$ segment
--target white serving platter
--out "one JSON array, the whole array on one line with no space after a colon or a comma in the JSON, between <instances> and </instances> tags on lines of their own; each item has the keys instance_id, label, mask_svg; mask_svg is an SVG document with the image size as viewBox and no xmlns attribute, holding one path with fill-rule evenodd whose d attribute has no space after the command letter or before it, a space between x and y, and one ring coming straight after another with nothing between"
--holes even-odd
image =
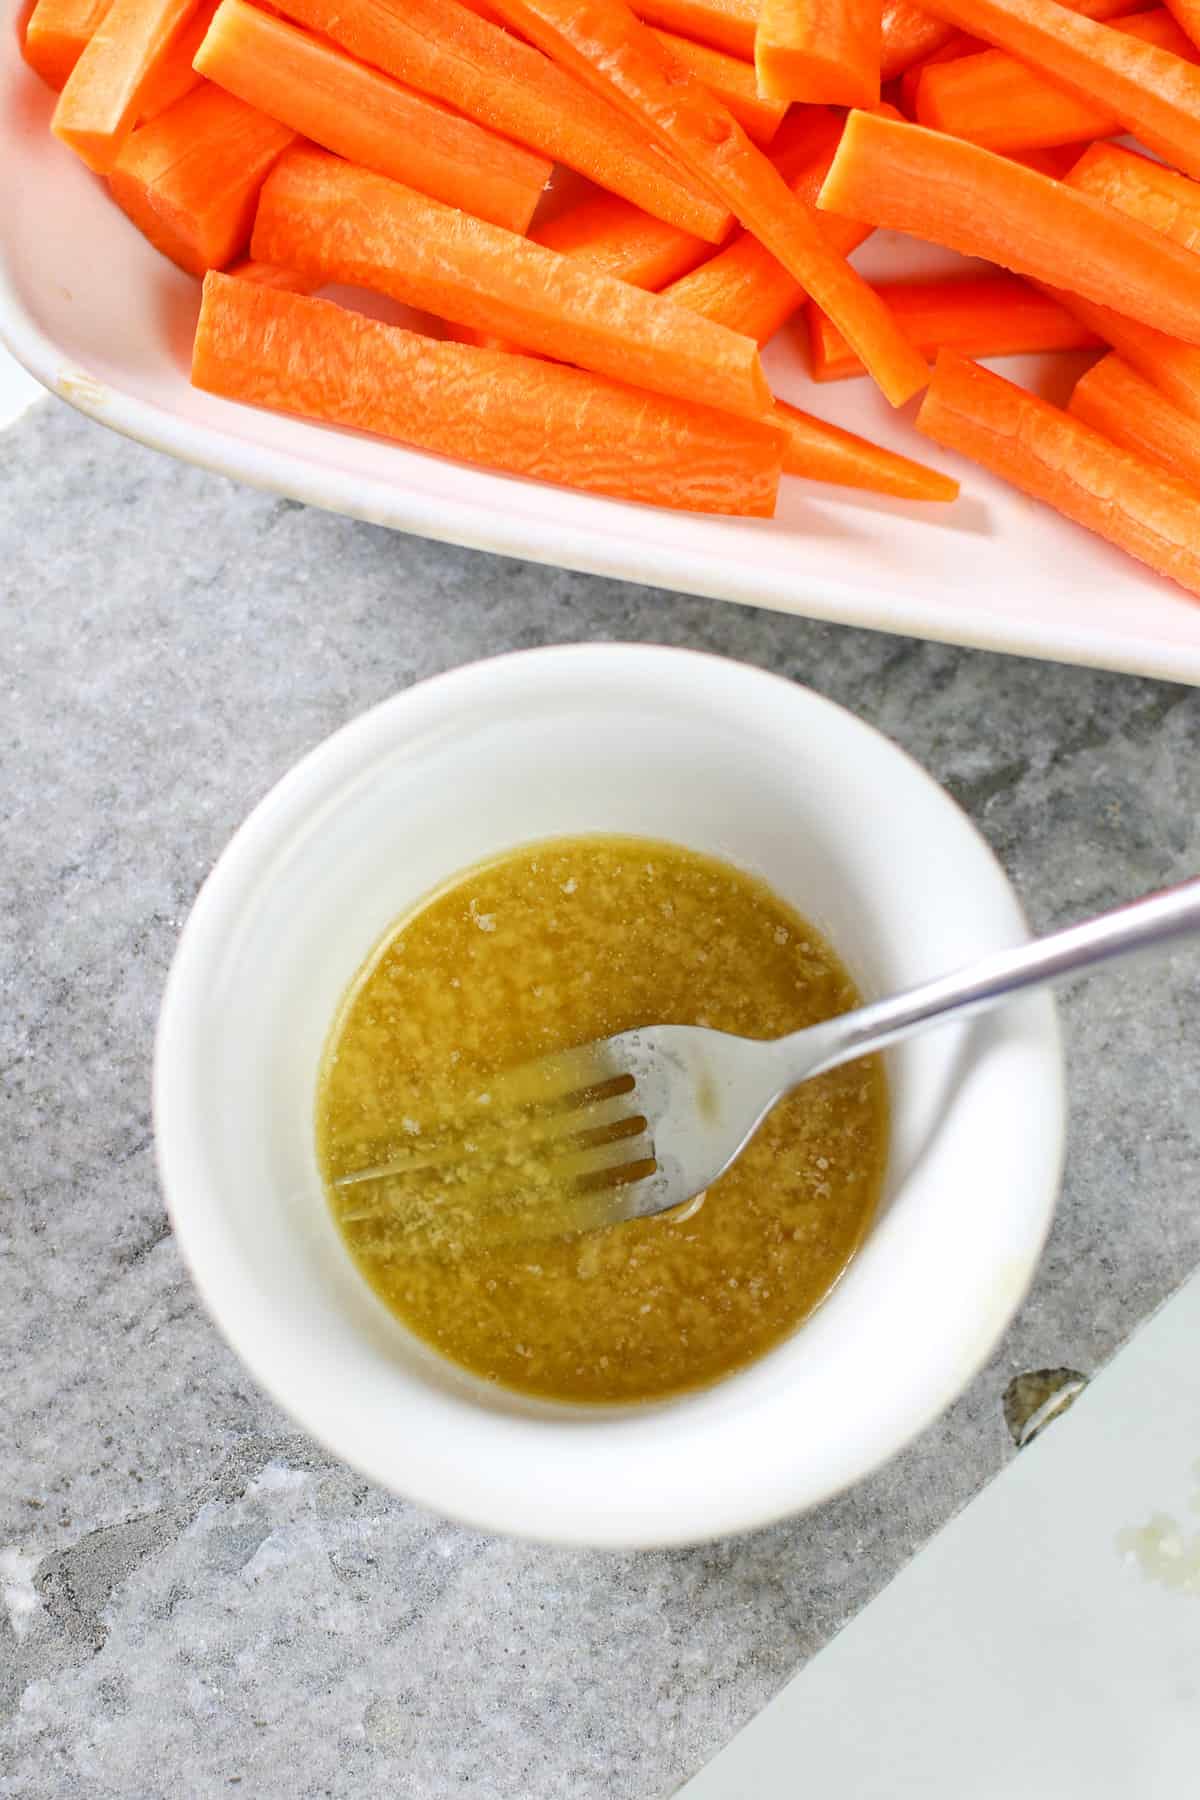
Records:
<instances>
[{"instance_id":1,"label":"white serving platter","mask_svg":"<svg viewBox=\"0 0 1200 1800\"><path fill-rule=\"evenodd\" d=\"M782 397L962 477L963 495L952 507L917 506L785 478L776 519L769 522L701 518L609 501L462 467L360 435L248 409L192 390L186 375L199 286L155 253L110 201L106 188L49 135L52 97L19 57L16 10L10 7L0 57L0 339L32 375L83 413L143 443L236 478L319 506L422 535L507 555L869 628L1200 683L1200 603L1051 513L921 439L911 428L912 407L895 416L865 381L812 386L797 343L787 330L767 350L767 370ZM903 240L881 237L865 245L858 260L872 276L946 267L947 259ZM1008 359L1003 371L1062 397L1082 358Z\"/></svg>"}]
</instances>

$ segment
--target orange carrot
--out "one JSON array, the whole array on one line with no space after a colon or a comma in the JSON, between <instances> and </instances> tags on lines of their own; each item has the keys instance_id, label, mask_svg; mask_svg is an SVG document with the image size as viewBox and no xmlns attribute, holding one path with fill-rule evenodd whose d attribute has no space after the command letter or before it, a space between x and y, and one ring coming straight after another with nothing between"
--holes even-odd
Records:
<instances>
[{"instance_id":1,"label":"orange carrot","mask_svg":"<svg viewBox=\"0 0 1200 1800\"><path fill-rule=\"evenodd\" d=\"M313 293L320 284L317 279L303 275L297 271L248 259L226 270L229 275L238 279L281 290L306 295Z\"/></svg>"},{"instance_id":2,"label":"orange carrot","mask_svg":"<svg viewBox=\"0 0 1200 1800\"><path fill-rule=\"evenodd\" d=\"M1112 306L1158 329L1200 344L1200 261L1175 244L1152 233L1092 197L980 147L910 124L855 111L849 118L820 197L821 208L914 234Z\"/></svg>"},{"instance_id":3,"label":"orange carrot","mask_svg":"<svg viewBox=\"0 0 1200 1800\"><path fill-rule=\"evenodd\" d=\"M1119 445L1160 466L1200 490L1200 423L1180 410L1115 353L1108 354L1077 382L1068 406L1072 414Z\"/></svg>"},{"instance_id":4,"label":"orange carrot","mask_svg":"<svg viewBox=\"0 0 1200 1800\"><path fill-rule=\"evenodd\" d=\"M918 84L916 114L920 123L1002 151L1074 143L1121 133L1120 118L1003 50L987 50L951 64L927 68ZM1188 61L1195 61L1197 52L1165 9L1160 9L1114 22L1112 29L1131 39L1158 47Z\"/></svg>"},{"instance_id":5,"label":"orange carrot","mask_svg":"<svg viewBox=\"0 0 1200 1800\"><path fill-rule=\"evenodd\" d=\"M1171 475L1114 444L1076 418L952 352L942 352L917 419L918 428L943 446L970 456L1029 495L1048 504L1196 594L1200 594L1200 493Z\"/></svg>"},{"instance_id":6,"label":"orange carrot","mask_svg":"<svg viewBox=\"0 0 1200 1800\"><path fill-rule=\"evenodd\" d=\"M64 86L54 112L51 130L94 170L107 174L139 115L143 90L177 32L183 28L196 8L197 0L115 0L87 43Z\"/></svg>"},{"instance_id":7,"label":"orange carrot","mask_svg":"<svg viewBox=\"0 0 1200 1800\"><path fill-rule=\"evenodd\" d=\"M771 142L787 110L787 98L761 96L757 87L754 64L668 32L655 30L654 35L660 45L725 105L753 142L763 146Z\"/></svg>"},{"instance_id":8,"label":"orange carrot","mask_svg":"<svg viewBox=\"0 0 1200 1800\"><path fill-rule=\"evenodd\" d=\"M634 0L632 10L642 21L747 60L753 60L760 0Z\"/></svg>"},{"instance_id":9,"label":"orange carrot","mask_svg":"<svg viewBox=\"0 0 1200 1800\"><path fill-rule=\"evenodd\" d=\"M1169 50L1070 12L1053 0L928 0L929 9L951 24L1013 54L1115 118L1151 149L1190 173L1200 173L1200 71Z\"/></svg>"},{"instance_id":10,"label":"orange carrot","mask_svg":"<svg viewBox=\"0 0 1200 1800\"><path fill-rule=\"evenodd\" d=\"M805 298L805 291L790 272L750 233L741 233L725 249L664 291L676 302L747 335L762 345L783 325ZM818 130L813 133L813 153L789 181L793 193L808 208L814 207L844 127L840 117L828 112L819 116ZM869 236L871 227L825 214L816 214L819 228L837 251L846 256Z\"/></svg>"},{"instance_id":11,"label":"orange carrot","mask_svg":"<svg viewBox=\"0 0 1200 1800\"><path fill-rule=\"evenodd\" d=\"M1006 274L983 274L881 284L880 292L921 354L930 356L947 347L969 356L993 356L1091 347L1101 341L1053 298ZM862 366L820 309L809 309L810 372L816 381L831 381L864 374Z\"/></svg>"},{"instance_id":12,"label":"orange carrot","mask_svg":"<svg viewBox=\"0 0 1200 1800\"><path fill-rule=\"evenodd\" d=\"M755 61L760 91L779 100L869 106L878 104L880 89L880 0L762 0L755 41Z\"/></svg>"},{"instance_id":13,"label":"orange carrot","mask_svg":"<svg viewBox=\"0 0 1200 1800\"><path fill-rule=\"evenodd\" d=\"M1116 312L1105 306L1086 301L1076 294L1050 289L1053 296L1103 341L1119 352L1125 360L1183 411L1200 421L1200 349Z\"/></svg>"},{"instance_id":14,"label":"orange carrot","mask_svg":"<svg viewBox=\"0 0 1200 1800\"><path fill-rule=\"evenodd\" d=\"M942 63L956 61L964 57L978 53L985 48L980 41L955 31L948 40L928 56L910 65L899 78L899 106L906 117L916 120L918 88L925 71Z\"/></svg>"},{"instance_id":15,"label":"orange carrot","mask_svg":"<svg viewBox=\"0 0 1200 1800\"><path fill-rule=\"evenodd\" d=\"M882 83L892 80L917 63L932 55L956 35L956 28L905 0L883 0L881 16L881 49L880 72Z\"/></svg>"},{"instance_id":16,"label":"orange carrot","mask_svg":"<svg viewBox=\"0 0 1200 1800\"><path fill-rule=\"evenodd\" d=\"M1200 0L1170 0L1170 9L1177 22L1193 44L1200 47Z\"/></svg>"},{"instance_id":17,"label":"orange carrot","mask_svg":"<svg viewBox=\"0 0 1200 1800\"><path fill-rule=\"evenodd\" d=\"M593 267L645 290L656 291L695 267L711 250L710 244L655 218L615 195L599 192L529 234L530 241L566 255L578 257Z\"/></svg>"},{"instance_id":18,"label":"orange carrot","mask_svg":"<svg viewBox=\"0 0 1200 1800\"><path fill-rule=\"evenodd\" d=\"M749 416L761 416L771 400L753 342L695 317L665 300L464 213L458 213L384 178L314 151L298 148L280 162L263 189L252 241L253 257L332 280L370 287L447 319L512 340L522 347L651 389Z\"/></svg>"},{"instance_id":19,"label":"orange carrot","mask_svg":"<svg viewBox=\"0 0 1200 1800\"><path fill-rule=\"evenodd\" d=\"M529 233L530 240L564 254L581 256L606 273L656 292L696 267L711 251L711 246L698 237L656 219L612 194L596 193ZM789 185L823 156L822 175L841 131L841 120L828 110L814 107L795 110L772 146L771 160ZM481 341L478 334L467 334L458 341ZM813 198L821 182L810 176ZM466 327L455 327L456 335L468 332Z\"/></svg>"},{"instance_id":20,"label":"orange carrot","mask_svg":"<svg viewBox=\"0 0 1200 1800\"><path fill-rule=\"evenodd\" d=\"M549 176L549 162L349 58L328 43L239 0L222 0L195 63L202 73L242 99L328 149L514 231L526 230Z\"/></svg>"},{"instance_id":21,"label":"orange carrot","mask_svg":"<svg viewBox=\"0 0 1200 1800\"><path fill-rule=\"evenodd\" d=\"M583 174L651 214L707 240L719 242L731 223L727 210L657 152L613 106L511 33L477 16L458 0L277 0L274 9L330 39L359 60L375 66L394 79L446 103L485 126Z\"/></svg>"},{"instance_id":22,"label":"orange carrot","mask_svg":"<svg viewBox=\"0 0 1200 1800\"><path fill-rule=\"evenodd\" d=\"M679 69L667 67L657 41L620 0L498 0L503 17L574 71L616 99L627 113L725 201L737 217L836 321L886 396L896 406L920 389L929 373L871 289L824 238L810 210L797 200L775 169L714 97Z\"/></svg>"},{"instance_id":23,"label":"orange carrot","mask_svg":"<svg viewBox=\"0 0 1200 1800\"><path fill-rule=\"evenodd\" d=\"M919 501L951 501L958 497L959 483L954 479L777 400L773 417L786 433L783 460L784 472L843 486Z\"/></svg>"},{"instance_id":24,"label":"orange carrot","mask_svg":"<svg viewBox=\"0 0 1200 1800\"><path fill-rule=\"evenodd\" d=\"M1008 153L1012 160L1055 179L1061 179L1073 167L1078 155L1078 143L1066 145L1030 148Z\"/></svg>"},{"instance_id":25,"label":"orange carrot","mask_svg":"<svg viewBox=\"0 0 1200 1800\"><path fill-rule=\"evenodd\" d=\"M200 0L197 10L175 35L143 85L139 104L138 123L143 124L154 118L199 85L202 78L193 64L216 10L218 0Z\"/></svg>"},{"instance_id":26,"label":"orange carrot","mask_svg":"<svg viewBox=\"0 0 1200 1800\"><path fill-rule=\"evenodd\" d=\"M224 397L371 432L468 463L658 506L765 517L773 512L781 461L780 433L770 425L740 420L679 399L663 399L554 363L430 339L344 311L333 304L212 273L207 277L194 349L193 384Z\"/></svg>"},{"instance_id":27,"label":"orange carrot","mask_svg":"<svg viewBox=\"0 0 1200 1800\"><path fill-rule=\"evenodd\" d=\"M1066 177L1068 184L1093 196L1192 251L1200 250L1200 184L1143 156L1110 144L1095 144L1081 158Z\"/></svg>"},{"instance_id":28,"label":"orange carrot","mask_svg":"<svg viewBox=\"0 0 1200 1800\"><path fill-rule=\"evenodd\" d=\"M207 82L126 139L109 179L115 200L156 248L187 270L200 276L212 267L222 267L245 248L249 238L259 191L272 165L294 140L292 131Z\"/></svg>"},{"instance_id":29,"label":"orange carrot","mask_svg":"<svg viewBox=\"0 0 1200 1800\"><path fill-rule=\"evenodd\" d=\"M61 90L108 10L111 0L37 0L26 23L23 41L23 53L27 62L53 88Z\"/></svg>"},{"instance_id":30,"label":"orange carrot","mask_svg":"<svg viewBox=\"0 0 1200 1800\"><path fill-rule=\"evenodd\" d=\"M957 28L928 11L918 9L910 0L883 0L882 20L881 77L885 82L901 75L916 63L932 56L955 36ZM1061 0L1068 9L1099 20L1139 11L1153 0Z\"/></svg>"}]
</instances>

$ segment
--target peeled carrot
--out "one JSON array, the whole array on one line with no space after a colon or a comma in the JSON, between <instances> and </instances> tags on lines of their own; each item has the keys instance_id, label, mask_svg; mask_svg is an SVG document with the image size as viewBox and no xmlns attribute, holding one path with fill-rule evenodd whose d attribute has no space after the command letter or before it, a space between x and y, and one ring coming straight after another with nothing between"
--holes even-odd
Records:
<instances>
[{"instance_id":1,"label":"peeled carrot","mask_svg":"<svg viewBox=\"0 0 1200 1800\"><path fill-rule=\"evenodd\" d=\"M115 0L83 49L62 90L52 118L52 131L94 170L107 174L139 115L143 91L177 32L184 27L196 8L197 0Z\"/></svg>"},{"instance_id":2,"label":"peeled carrot","mask_svg":"<svg viewBox=\"0 0 1200 1800\"><path fill-rule=\"evenodd\" d=\"M1117 114L1074 92L1005 51L987 50L948 65L926 68L917 87L916 114L920 123L1001 151L1075 143L1118 134L1123 128ZM1113 23L1112 29L1130 39L1158 47L1188 61L1195 61L1197 52L1166 10L1162 8Z\"/></svg>"},{"instance_id":3,"label":"peeled carrot","mask_svg":"<svg viewBox=\"0 0 1200 1800\"><path fill-rule=\"evenodd\" d=\"M1090 194L1151 229L1159 232L1192 251L1200 250L1200 184L1141 155L1110 144L1094 144L1065 177L1069 185Z\"/></svg>"},{"instance_id":4,"label":"peeled carrot","mask_svg":"<svg viewBox=\"0 0 1200 1800\"><path fill-rule=\"evenodd\" d=\"M764 517L773 513L781 462L781 434L770 425L737 419L679 399L665 399L554 363L430 339L343 310L330 303L211 273L206 279L191 372L194 385L228 398L371 432L476 465L657 506Z\"/></svg>"},{"instance_id":5,"label":"peeled carrot","mask_svg":"<svg viewBox=\"0 0 1200 1800\"><path fill-rule=\"evenodd\" d=\"M981 147L910 124L855 111L849 118L820 197L820 207L874 224L908 232L1120 309L1132 317L1190 341L1200 343L1200 260L1087 195Z\"/></svg>"},{"instance_id":6,"label":"peeled carrot","mask_svg":"<svg viewBox=\"0 0 1200 1800\"><path fill-rule=\"evenodd\" d=\"M318 280L279 266L248 259L228 269L227 273L238 280L252 282L275 289L307 295L312 293L320 285Z\"/></svg>"},{"instance_id":7,"label":"peeled carrot","mask_svg":"<svg viewBox=\"0 0 1200 1800\"><path fill-rule=\"evenodd\" d=\"M1100 359L1076 385L1069 402L1069 412L1119 445L1160 466L1200 490L1200 423L1180 410L1115 353Z\"/></svg>"},{"instance_id":8,"label":"peeled carrot","mask_svg":"<svg viewBox=\"0 0 1200 1800\"><path fill-rule=\"evenodd\" d=\"M903 74L916 63L932 56L956 35L957 28L928 11L919 9L908 0L883 0L881 38L881 78L885 82ZM1140 11L1152 0L1127 0L1119 5L1118 0L1061 0L1068 9L1099 20Z\"/></svg>"},{"instance_id":9,"label":"peeled carrot","mask_svg":"<svg viewBox=\"0 0 1200 1800\"><path fill-rule=\"evenodd\" d=\"M712 245L651 216L613 194L595 193L528 233L530 241L564 254L582 257L607 274L657 292L711 256ZM789 185L805 176L802 191L811 205L842 129L842 119L827 108L811 107L794 110L771 146L771 161ZM482 341L483 334L471 334L466 327L454 327L458 341ZM836 242L842 221L828 221ZM788 276L789 294L796 288ZM759 338L757 329L747 334Z\"/></svg>"},{"instance_id":10,"label":"peeled carrot","mask_svg":"<svg viewBox=\"0 0 1200 1800\"><path fill-rule=\"evenodd\" d=\"M805 291L792 274L751 233L741 233L728 247L665 290L670 298L763 344L788 320L805 298ZM818 113L816 129L807 129L811 152L788 182L794 194L807 208L814 208L842 132L843 120L833 113ZM846 256L870 235L871 227L827 214L815 214L819 228L836 250Z\"/></svg>"},{"instance_id":11,"label":"peeled carrot","mask_svg":"<svg viewBox=\"0 0 1200 1800\"><path fill-rule=\"evenodd\" d=\"M305 148L283 158L263 189L252 241L254 258L335 280L373 288L442 317L513 341L522 347L642 386L749 416L762 416L771 399L752 341L693 316L664 300L472 216L451 209L377 175Z\"/></svg>"},{"instance_id":12,"label":"peeled carrot","mask_svg":"<svg viewBox=\"0 0 1200 1800\"><path fill-rule=\"evenodd\" d=\"M900 76L898 96L901 110L907 118L917 119L917 96L920 82L926 70L945 62L956 61L979 52L985 48L980 41L955 31L950 38L928 56L910 65Z\"/></svg>"},{"instance_id":13,"label":"peeled carrot","mask_svg":"<svg viewBox=\"0 0 1200 1800\"><path fill-rule=\"evenodd\" d=\"M332 45L239 0L222 0L195 63L201 72L227 90L328 149L513 231L526 230L550 174L549 162L349 58Z\"/></svg>"},{"instance_id":14,"label":"peeled carrot","mask_svg":"<svg viewBox=\"0 0 1200 1800\"><path fill-rule=\"evenodd\" d=\"M1150 148L1188 172L1200 174L1200 72L1171 51L1071 12L1053 0L927 0L930 10L949 23L1013 54L1112 116Z\"/></svg>"},{"instance_id":15,"label":"peeled carrot","mask_svg":"<svg viewBox=\"0 0 1200 1800\"><path fill-rule=\"evenodd\" d=\"M777 400L773 417L785 430L783 472L838 485L919 501L951 501L958 497L959 483L954 479Z\"/></svg>"},{"instance_id":16,"label":"peeled carrot","mask_svg":"<svg viewBox=\"0 0 1200 1800\"><path fill-rule=\"evenodd\" d=\"M880 290L895 317L923 355L931 356L948 347L968 356L994 356L1091 347L1101 341L1053 298L1007 274L982 274L880 284ZM863 374L862 366L820 309L809 309L810 372L816 381L832 381Z\"/></svg>"},{"instance_id":17,"label":"peeled carrot","mask_svg":"<svg viewBox=\"0 0 1200 1800\"><path fill-rule=\"evenodd\" d=\"M878 102L880 90L880 0L762 0L755 41L755 63L761 92L781 100L871 106Z\"/></svg>"},{"instance_id":18,"label":"peeled carrot","mask_svg":"<svg viewBox=\"0 0 1200 1800\"><path fill-rule=\"evenodd\" d=\"M730 225L728 211L677 167L671 167L618 110L533 48L454 0L277 0L275 10L336 42L351 55L503 135L581 173L660 218L711 242L719 241Z\"/></svg>"},{"instance_id":19,"label":"peeled carrot","mask_svg":"<svg viewBox=\"0 0 1200 1800\"><path fill-rule=\"evenodd\" d=\"M1078 295L1060 290L1051 290L1054 297L1102 340L1116 350L1125 360L1183 411L1200 421L1200 351L1197 347L1115 312L1110 308L1084 300Z\"/></svg>"},{"instance_id":20,"label":"peeled carrot","mask_svg":"<svg viewBox=\"0 0 1200 1800\"><path fill-rule=\"evenodd\" d=\"M1194 45L1200 46L1200 0L1170 0L1170 9L1182 29Z\"/></svg>"},{"instance_id":21,"label":"peeled carrot","mask_svg":"<svg viewBox=\"0 0 1200 1800\"><path fill-rule=\"evenodd\" d=\"M788 108L788 98L760 95L753 64L723 52L658 29L654 34L661 46L722 102L752 140L761 146L771 142Z\"/></svg>"},{"instance_id":22,"label":"peeled carrot","mask_svg":"<svg viewBox=\"0 0 1200 1800\"><path fill-rule=\"evenodd\" d=\"M218 0L200 0L197 10L177 32L142 87L137 123L143 124L154 118L199 85L202 78L193 64L216 10Z\"/></svg>"},{"instance_id":23,"label":"peeled carrot","mask_svg":"<svg viewBox=\"0 0 1200 1800\"><path fill-rule=\"evenodd\" d=\"M593 0L581 7L576 0L498 0L503 17L578 74L613 96L659 143L709 186L837 323L887 397L896 406L920 389L927 378L927 369L869 287L824 238L810 210L796 199L769 160L755 148L727 111L703 86L666 65L654 36L636 20L622 0Z\"/></svg>"},{"instance_id":24,"label":"peeled carrot","mask_svg":"<svg viewBox=\"0 0 1200 1800\"><path fill-rule=\"evenodd\" d=\"M37 0L26 23L23 39L23 53L27 62L51 87L61 90L109 8L112 0Z\"/></svg>"},{"instance_id":25,"label":"peeled carrot","mask_svg":"<svg viewBox=\"0 0 1200 1800\"><path fill-rule=\"evenodd\" d=\"M753 60L760 0L634 0L632 10L642 21L747 60Z\"/></svg>"},{"instance_id":26,"label":"peeled carrot","mask_svg":"<svg viewBox=\"0 0 1200 1800\"><path fill-rule=\"evenodd\" d=\"M881 15L881 52L880 75L883 83L893 79L918 62L932 55L956 34L956 28L905 0L883 0Z\"/></svg>"},{"instance_id":27,"label":"peeled carrot","mask_svg":"<svg viewBox=\"0 0 1200 1800\"><path fill-rule=\"evenodd\" d=\"M207 82L128 137L109 177L114 199L157 249L188 271L202 276L209 268L221 268L244 249L249 239L259 191L271 167L294 140L294 132Z\"/></svg>"},{"instance_id":28,"label":"peeled carrot","mask_svg":"<svg viewBox=\"0 0 1200 1800\"><path fill-rule=\"evenodd\" d=\"M563 254L579 257L590 265L639 288L656 291L696 266L712 249L705 241L652 217L618 196L600 192L528 234L530 241Z\"/></svg>"},{"instance_id":29,"label":"peeled carrot","mask_svg":"<svg viewBox=\"0 0 1200 1800\"><path fill-rule=\"evenodd\" d=\"M918 428L945 447L963 453L1033 497L1048 504L1196 594L1200 594L1200 493L1171 475L1114 444L1082 422L1002 378L950 352L941 353L917 419Z\"/></svg>"}]
</instances>

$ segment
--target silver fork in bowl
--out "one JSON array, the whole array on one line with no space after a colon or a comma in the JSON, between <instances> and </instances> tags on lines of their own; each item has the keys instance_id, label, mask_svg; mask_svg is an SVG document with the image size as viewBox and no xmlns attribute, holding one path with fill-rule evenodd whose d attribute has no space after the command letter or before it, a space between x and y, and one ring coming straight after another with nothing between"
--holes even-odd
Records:
<instances>
[{"instance_id":1,"label":"silver fork in bowl","mask_svg":"<svg viewBox=\"0 0 1200 1800\"><path fill-rule=\"evenodd\" d=\"M932 1026L975 1013L1023 991L1072 976L1112 958L1153 948L1200 929L1200 881L1198 877L1040 939L992 954L967 967L778 1039L754 1040L699 1026L644 1026L541 1059L501 1076L489 1098L499 1104L536 1102L538 1130L525 1141L532 1157L564 1158L564 1173L578 1194L576 1228L587 1229L657 1214L681 1205L710 1187L733 1163L777 1102L805 1081ZM339 1187L373 1181L422 1165L421 1156L342 1176Z\"/></svg>"}]
</instances>

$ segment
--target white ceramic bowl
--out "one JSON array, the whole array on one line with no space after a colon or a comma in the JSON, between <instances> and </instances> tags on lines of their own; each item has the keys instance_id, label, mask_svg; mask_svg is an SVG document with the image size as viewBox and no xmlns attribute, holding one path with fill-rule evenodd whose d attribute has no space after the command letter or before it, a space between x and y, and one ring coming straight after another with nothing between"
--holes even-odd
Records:
<instances>
[{"instance_id":1,"label":"white ceramic bowl","mask_svg":"<svg viewBox=\"0 0 1200 1800\"><path fill-rule=\"evenodd\" d=\"M301 1425L370 1477L433 1508L485 1528L571 1544L641 1546L709 1539L810 1506L869 1471L901 1447L961 1390L992 1348L1026 1289L1056 1198L1063 1134L1061 1058L1053 1001L1037 995L970 1027L950 1027L891 1053L893 1136L885 1203L867 1242L830 1298L799 1332L751 1368L701 1393L641 1408L584 1410L525 1400L468 1377L418 1342L386 1311L352 1264L325 1205L313 1149L315 1083L324 1039L344 989L390 922L455 871L520 842L591 830L645 834L721 855L756 872L829 934L868 996L900 987L1026 935L1020 910L1003 872L962 812L903 752L840 708L785 680L721 659L661 648L600 645L527 652L468 667L411 688L341 730L285 776L237 833L201 892L180 943L163 1004L154 1077L159 1168L179 1244L215 1320L261 1382Z\"/></svg>"},{"instance_id":2,"label":"white ceramic bowl","mask_svg":"<svg viewBox=\"0 0 1200 1800\"><path fill-rule=\"evenodd\" d=\"M888 630L1200 683L1200 639L1195 602L1183 591L912 431L912 406L895 414L865 380L812 388L796 334L781 331L768 350L769 377L783 398L961 477L965 495L953 507L904 503L786 478L774 521L732 520L663 512L476 470L367 437L237 405L196 391L187 380L199 285L156 253L114 205L106 188L48 132L53 97L22 62L17 35L18 6L0 34L0 341L46 386L101 423L194 463L316 505L428 536L532 560ZM879 233L854 259L872 277L944 271L956 258ZM1062 396L1079 357L1004 360L1002 371Z\"/></svg>"}]
</instances>

